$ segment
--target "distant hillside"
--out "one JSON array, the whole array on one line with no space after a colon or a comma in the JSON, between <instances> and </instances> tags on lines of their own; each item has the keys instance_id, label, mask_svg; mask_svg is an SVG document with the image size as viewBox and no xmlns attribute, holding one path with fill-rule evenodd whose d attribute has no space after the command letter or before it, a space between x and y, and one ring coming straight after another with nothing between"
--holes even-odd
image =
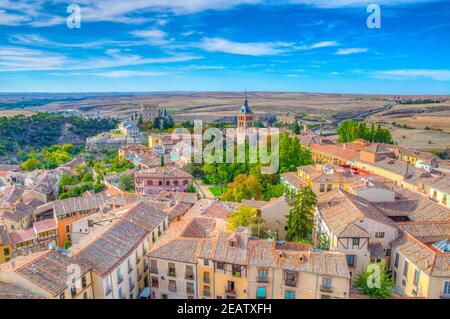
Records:
<instances>
[{"instance_id":1,"label":"distant hillside","mask_svg":"<svg viewBox=\"0 0 450 319\"><path fill-rule=\"evenodd\" d=\"M117 123L115 120L107 119L87 119L76 116L65 116L57 114L45 113L38 113L31 116L20 115L9 117L0 117L0 161L16 161L19 151L28 152L40 149L51 145L68 143L76 145L82 145L86 138L111 129L115 127Z\"/></svg>"}]
</instances>

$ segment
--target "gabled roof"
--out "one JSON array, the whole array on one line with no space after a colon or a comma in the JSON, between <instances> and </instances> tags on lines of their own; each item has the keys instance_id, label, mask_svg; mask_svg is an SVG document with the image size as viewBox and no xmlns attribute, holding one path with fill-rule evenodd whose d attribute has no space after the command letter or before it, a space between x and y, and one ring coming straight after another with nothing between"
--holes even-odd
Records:
<instances>
[{"instance_id":1,"label":"gabled roof","mask_svg":"<svg viewBox=\"0 0 450 319\"><path fill-rule=\"evenodd\" d=\"M0 299L45 299L44 297L36 293L18 286L14 285L8 283L0 282Z\"/></svg>"},{"instance_id":2,"label":"gabled roof","mask_svg":"<svg viewBox=\"0 0 450 319\"><path fill-rule=\"evenodd\" d=\"M350 194L338 189L333 191L323 194L318 198L318 209L328 227L339 237L349 225L354 223L364 218L368 218L392 227L396 228L395 223L385 216L371 203L366 200L355 195ZM346 231L357 231L356 228L352 228Z\"/></svg>"},{"instance_id":3,"label":"gabled roof","mask_svg":"<svg viewBox=\"0 0 450 319\"><path fill-rule=\"evenodd\" d=\"M142 240L167 218L167 213L155 208L151 203L142 201L137 203L130 205L125 213L121 215L117 222L106 228L99 234L94 234L98 236L85 246L71 248L74 253L74 258L81 263L88 265L102 276L109 272L127 258Z\"/></svg>"},{"instance_id":4,"label":"gabled roof","mask_svg":"<svg viewBox=\"0 0 450 319\"><path fill-rule=\"evenodd\" d=\"M392 246L417 267L426 273L431 276L446 277L450 277L450 254L441 252L437 249L423 243L407 232L405 231L402 237L392 242Z\"/></svg>"},{"instance_id":5,"label":"gabled roof","mask_svg":"<svg viewBox=\"0 0 450 319\"><path fill-rule=\"evenodd\" d=\"M64 254L62 254L53 250L47 250L49 251L34 253L26 256L18 257L8 263L0 265L0 272L14 272L21 276L28 281L38 286L54 296L56 296L68 288L67 282L71 274L67 270L69 265L76 264L78 263L72 258ZM90 270L90 267L83 264L77 264L80 268L80 277Z\"/></svg>"},{"instance_id":6,"label":"gabled roof","mask_svg":"<svg viewBox=\"0 0 450 319\"><path fill-rule=\"evenodd\" d=\"M266 240L250 240L248 251L248 263L252 266L262 266L279 268L287 270L305 272L309 272L326 276L336 276L346 278L350 278L349 272L345 258L345 255L339 252L317 252L311 251L309 245L290 243L282 243Z\"/></svg>"},{"instance_id":7,"label":"gabled roof","mask_svg":"<svg viewBox=\"0 0 450 319\"><path fill-rule=\"evenodd\" d=\"M357 237L361 238L370 237L368 233L359 227L353 224L348 224L346 228L339 234L339 237L346 237L350 238Z\"/></svg>"}]
</instances>

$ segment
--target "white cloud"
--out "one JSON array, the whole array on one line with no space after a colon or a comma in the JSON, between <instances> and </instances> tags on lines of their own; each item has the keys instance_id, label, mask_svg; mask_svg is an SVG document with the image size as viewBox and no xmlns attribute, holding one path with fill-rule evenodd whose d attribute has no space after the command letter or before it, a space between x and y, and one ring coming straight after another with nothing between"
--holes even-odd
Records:
<instances>
[{"instance_id":1,"label":"white cloud","mask_svg":"<svg viewBox=\"0 0 450 319\"><path fill-rule=\"evenodd\" d=\"M234 42L226 39L218 38L205 38L196 46L207 51L212 52L221 52L233 54L254 56L275 55L286 52L286 48L290 44L282 43L248 43Z\"/></svg>"},{"instance_id":2,"label":"white cloud","mask_svg":"<svg viewBox=\"0 0 450 319\"><path fill-rule=\"evenodd\" d=\"M7 12L4 10L0 9L0 25L4 25L15 26L22 24L30 20L27 16L26 16L18 14Z\"/></svg>"},{"instance_id":3,"label":"white cloud","mask_svg":"<svg viewBox=\"0 0 450 319\"><path fill-rule=\"evenodd\" d=\"M87 74L101 77L114 78L120 78L139 77L153 77L164 76L170 74L167 72L162 72L146 71L124 70L112 70L114 71L109 71L93 73L87 73Z\"/></svg>"},{"instance_id":4,"label":"white cloud","mask_svg":"<svg viewBox=\"0 0 450 319\"><path fill-rule=\"evenodd\" d=\"M450 81L450 70L442 69L397 69L395 70L386 70L369 72L369 76L371 77L383 79L394 80L423 79L430 79L436 81Z\"/></svg>"},{"instance_id":5,"label":"white cloud","mask_svg":"<svg viewBox=\"0 0 450 319\"><path fill-rule=\"evenodd\" d=\"M152 45L165 45L169 43L170 41L171 40L167 39L167 35L168 34L163 31L155 29L150 29L152 30L137 30L130 32L133 36L145 39L146 43Z\"/></svg>"},{"instance_id":6,"label":"white cloud","mask_svg":"<svg viewBox=\"0 0 450 319\"><path fill-rule=\"evenodd\" d=\"M14 46L4 46L0 48L0 69L5 72L18 71L43 70L71 70L102 69L116 67L133 66L137 65L156 64L173 63L190 61L203 58L199 56L180 54L161 57L148 58L133 54L124 54L117 50L106 50L106 57L101 57L82 59L69 57L62 54L49 51L31 49Z\"/></svg>"},{"instance_id":7,"label":"white cloud","mask_svg":"<svg viewBox=\"0 0 450 319\"><path fill-rule=\"evenodd\" d=\"M295 47L296 49L301 50L311 50L319 48L330 47L338 46L338 43L335 41L321 41L323 42L319 42L307 45L303 45Z\"/></svg>"},{"instance_id":8,"label":"white cloud","mask_svg":"<svg viewBox=\"0 0 450 319\"><path fill-rule=\"evenodd\" d=\"M369 52L367 48L342 48L335 52L336 55L349 55L353 54Z\"/></svg>"},{"instance_id":9,"label":"white cloud","mask_svg":"<svg viewBox=\"0 0 450 319\"><path fill-rule=\"evenodd\" d=\"M281 42L260 42L250 43L236 42L221 38L205 38L199 43L194 45L194 46L210 52L220 52L232 54L256 56L277 55L293 51L297 51L310 50L338 45L336 41L326 41L305 45L296 45L295 43Z\"/></svg>"},{"instance_id":10,"label":"white cloud","mask_svg":"<svg viewBox=\"0 0 450 319\"><path fill-rule=\"evenodd\" d=\"M132 0L116 1L112 4L111 0L78 0L74 2L81 6L82 24L88 22L108 21L117 23L136 24L155 21L154 17L149 19L149 13L170 13L181 15L196 13L208 10L227 10L242 5L278 5L287 3L312 6L320 8L335 8L353 6L365 6L374 2L371 0L282 0L278 1L268 0L156 0ZM28 24L37 27L51 26L64 24L67 16L66 12L57 15L49 13L47 6L55 3L62 7L73 2L69 0L57 0L53 1L43 0L24 1L20 0L0 0L0 24L15 25ZM443 1L441 0L377 0L376 3L380 5L400 5L414 3ZM163 25L166 21L157 17L156 24Z\"/></svg>"}]
</instances>

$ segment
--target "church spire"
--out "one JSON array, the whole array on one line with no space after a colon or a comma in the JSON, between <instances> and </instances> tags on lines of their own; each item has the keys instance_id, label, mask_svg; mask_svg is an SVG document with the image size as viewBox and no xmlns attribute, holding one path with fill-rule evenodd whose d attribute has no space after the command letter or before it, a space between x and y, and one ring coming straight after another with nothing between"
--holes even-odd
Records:
<instances>
[{"instance_id":1,"label":"church spire","mask_svg":"<svg viewBox=\"0 0 450 319\"><path fill-rule=\"evenodd\" d=\"M243 113L247 114L248 113L252 113L252 112L249 107L248 102L246 89L245 88L244 95L244 102L241 108L240 112Z\"/></svg>"}]
</instances>

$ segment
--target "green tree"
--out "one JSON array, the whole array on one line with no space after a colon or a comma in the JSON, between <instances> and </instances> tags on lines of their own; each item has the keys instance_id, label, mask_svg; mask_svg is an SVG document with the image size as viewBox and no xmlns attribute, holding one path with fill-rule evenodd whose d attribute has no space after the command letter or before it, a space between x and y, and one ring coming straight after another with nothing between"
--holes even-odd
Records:
<instances>
[{"instance_id":1,"label":"green tree","mask_svg":"<svg viewBox=\"0 0 450 319\"><path fill-rule=\"evenodd\" d=\"M91 182L93 182L93 174L89 171L85 173L82 178L81 181L86 183Z\"/></svg>"},{"instance_id":2,"label":"green tree","mask_svg":"<svg viewBox=\"0 0 450 319\"><path fill-rule=\"evenodd\" d=\"M296 134L300 134L300 129L301 131L300 124L299 126L298 121L295 121L295 123L293 129L293 133Z\"/></svg>"},{"instance_id":3,"label":"green tree","mask_svg":"<svg viewBox=\"0 0 450 319\"><path fill-rule=\"evenodd\" d=\"M29 171L31 171L37 169L41 167L41 163L39 160L32 158L31 158L21 164L21 166L24 170Z\"/></svg>"},{"instance_id":4,"label":"green tree","mask_svg":"<svg viewBox=\"0 0 450 319\"><path fill-rule=\"evenodd\" d=\"M121 190L126 191L134 191L135 187L133 175L129 174L124 174L119 177L118 186Z\"/></svg>"},{"instance_id":5,"label":"green tree","mask_svg":"<svg viewBox=\"0 0 450 319\"><path fill-rule=\"evenodd\" d=\"M239 202L245 199L262 199L263 188L256 176L250 175L241 174L235 177L233 182L229 183L227 191L222 194L221 197L222 200Z\"/></svg>"},{"instance_id":6,"label":"green tree","mask_svg":"<svg viewBox=\"0 0 450 319\"><path fill-rule=\"evenodd\" d=\"M235 211L231 212L227 222L227 230L235 231L237 227L252 227L252 235L261 238L268 238L268 227L266 223L262 218L257 215L257 209L252 207L246 206L241 206Z\"/></svg>"},{"instance_id":7,"label":"green tree","mask_svg":"<svg viewBox=\"0 0 450 319\"><path fill-rule=\"evenodd\" d=\"M304 241L310 241L314 224L314 210L317 204L316 196L310 186L301 188L294 196L293 201L289 204L291 208L287 217L287 226L288 228L286 236L286 240L295 242Z\"/></svg>"},{"instance_id":8,"label":"green tree","mask_svg":"<svg viewBox=\"0 0 450 319\"><path fill-rule=\"evenodd\" d=\"M355 287L359 288L363 294L369 295L374 298L389 298L392 294L395 284L390 272L386 267L385 262L379 263L372 263L368 265L364 272L357 276L355 280Z\"/></svg>"},{"instance_id":9,"label":"green tree","mask_svg":"<svg viewBox=\"0 0 450 319\"><path fill-rule=\"evenodd\" d=\"M325 233L322 233L317 239L316 248L318 248L324 250L329 250L330 248L330 242L328 238Z\"/></svg>"},{"instance_id":10,"label":"green tree","mask_svg":"<svg viewBox=\"0 0 450 319\"><path fill-rule=\"evenodd\" d=\"M189 184L187 187L186 191L190 193L195 193L196 191L196 189L194 185L193 184Z\"/></svg>"}]
</instances>

